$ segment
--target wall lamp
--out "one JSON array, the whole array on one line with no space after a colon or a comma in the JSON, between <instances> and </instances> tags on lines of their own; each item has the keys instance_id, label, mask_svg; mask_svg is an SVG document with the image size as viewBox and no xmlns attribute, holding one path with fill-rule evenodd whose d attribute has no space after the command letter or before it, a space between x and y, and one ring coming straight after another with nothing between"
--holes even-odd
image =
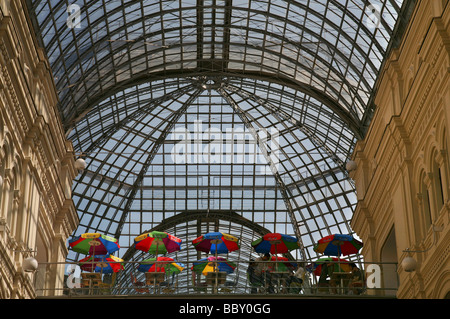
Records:
<instances>
[{"instance_id":1,"label":"wall lamp","mask_svg":"<svg viewBox=\"0 0 450 319\"><path fill-rule=\"evenodd\" d=\"M27 257L29 258L25 258L22 265L24 271L27 272L33 272L37 271L38 267L38 261L33 257Z\"/></svg>"},{"instance_id":2,"label":"wall lamp","mask_svg":"<svg viewBox=\"0 0 450 319\"><path fill-rule=\"evenodd\" d=\"M443 231L443 226L440 226L432 225L433 235L433 242L429 248L425 250L415 251L408 248L402 251L408 253L408 256L403 259L401 265L403 269L407 272L414 272L417 268L417 261L409 254L414 253L423 253L429 251L436 243L436 232L440 232Z\"/></svg>"},{"instance_id":3,"label":"wall lamp","mask_svg":"<svg viewBox=\"0 0 450 319\"><path fill-rule=\"evenodd\" d=\"M22 267L24 271L29 273L37 271L39 265L37 260L33 257L28 257L23 260ZM14 252L26 252L30 253L33 252L37 252L37 250L34 251L30 249L31 250L19 250Z\"/></svg>"},{"instance_id":4,"label":"wall lamp","mask_svg":"<svg viewBox=\"0 0 450 319\"><path fill-rule=\"evenodd\" d=\"M351 172L357 169L357 165L355 161L354 161L351 160L346 163L346 170L349 172Z\"/></svg>"},{"instance_id":5,"label":"wall lamp","mask_svg":"<svg viewBox=\"0 0 450 319\"><path fill-rule=\"evenodd\" d=\"M87 165L84 159L80 158L78 158L75 162L75 168L78 170L84 170L87 166Z\"/></svg>"}]
</instances>

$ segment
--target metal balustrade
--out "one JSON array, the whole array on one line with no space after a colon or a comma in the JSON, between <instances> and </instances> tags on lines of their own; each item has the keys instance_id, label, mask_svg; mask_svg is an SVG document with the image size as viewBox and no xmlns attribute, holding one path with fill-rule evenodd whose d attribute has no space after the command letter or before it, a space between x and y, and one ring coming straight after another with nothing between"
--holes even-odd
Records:
<instances>
[{"instance_id":1,"label":"metal balustrade","mask_svg":"<svg viewBox=\"0 0 450 319\"><path fill-rule=\"evenodd\" d=\"M70 298L105 298L113 296L127 298L164 297L179 298L195 296L208 298L212 296L218 297L228 295L234 298L258 298L262 297L275 298L395 298L398 285L396 263L362 262L357 264L363 275L363 280L353 281L351 273L342 271L334 273L322 281L319 276L314 274L308 266L310 262L295 260L289 262L299 264L304 271L303 275L295 278L294 273L298 268L288 272L281 266L282 262L263 261L273 269L265 273L266 281L264 285L251 283L245 271L249 263L235 262L238 270L230 274L215 273L208 276L198 275L191 270L194 261L179 261L186 266L182 272L172 276L163 273L151 274L129 274L127 281L117 281L117 274L89 273L81 270L76 263L58 263L64 265L66 272L59 288L51 288L45 287L45 281L41 279L47 267L40 266L35 277L41 280L35 280L37 298L51 297ZM345 261L329 262L329 264L349 264ZM283 271L273 271L277 267L283 268Z\"/></svg>"}]
</instances>

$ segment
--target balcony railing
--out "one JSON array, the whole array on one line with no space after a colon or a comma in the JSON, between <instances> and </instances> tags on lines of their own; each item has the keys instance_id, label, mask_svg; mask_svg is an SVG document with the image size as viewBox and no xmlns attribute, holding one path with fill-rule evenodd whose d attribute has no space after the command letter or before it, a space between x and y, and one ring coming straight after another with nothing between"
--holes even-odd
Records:
<instances>
[{"instance_id":1,"label":"balcony railing","mask_svg":"<svg viewBox=\"0 0 450 319\"><path fill-rule=\"evenodd\" d=\"M36 293L37 297L57 297L72 298L94 296L100 297L119 296L134 298L139 297L177 296L184 297L188 296L233 295L238 298L242 296L259 297L265 296L270 297L284 296L295 297L326 297L368 298L372 297L395 298L398 286L397 271L397 263L383 263L359 262L356 268L352 273L349 268L349 262L341 261L331 261L326 264L322 264L322 268L333 269L326 275L320 276L317 268L311 267L311 262L295 261L288 262L301 267L290 269L285 267L282 262L268 261L264 262L266 270L260 273L256 280L252 280L247 272L248 262L235 262L236 268L233 273L213 272L206 275L194 273L191 269L193 263L189 261L184 261L185 268L180 274L156 273L137 273L135 265L125 268L124 273L109 274L84 272L74 263L65 263L66 274L59 281L59 288L48 288L45 280L46 266L52 264L41 265L35 276Z\"/></svg>"}]
</instances>

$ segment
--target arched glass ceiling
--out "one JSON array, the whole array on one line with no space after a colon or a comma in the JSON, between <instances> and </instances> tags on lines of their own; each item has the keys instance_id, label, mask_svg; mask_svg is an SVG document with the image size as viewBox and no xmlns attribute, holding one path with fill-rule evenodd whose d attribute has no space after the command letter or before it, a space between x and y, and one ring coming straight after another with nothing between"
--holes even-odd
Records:
<instances>
[{"instance_id":1,"label":"arched glass ceiling","mask_svg":"<svg viewBox=\"0 0 450 319\"><path fill-rule=\"evenodd\" d=\"M280 91L280 85L267 83L256 83L233 78L215 90L204 89L198 79L182 82L171 83L166 81L142 85L110 98L114 100L114 104L107 100L83 119L70 137L78 150L85 152L88 165L74 188L74 196L81 214L81 233L89 229L119 235L132 203L141 211L146 207L155 214L156 208L147 205L157 205L162 213L171 211L170 216L179 211L209 208L201 205L190 207L190 203L209 197L214 209L239 211L243 196L251 203L256 198L250 193L235 198L216 192L215 197L205 191L215 186L219 191L225 186L229 187L246 185L252 189L258 183L264 193L269 177L272 187L278 186L283 193L278 195L278 200L288 200L290 207L291 221L312 218L312 204L353 190L342 171L342 162L350 153L355 140L350 131L346 129L341 120L323 105L304 95L296 96L296 92ZM212 179L205 183L203 193L184 194L178 208L172 196L168 196L169 204L163 201L166 184L174 189L198 188L204 178ZM289 102L299 105L306 111L319 113L320 120L313 122L304 115L304 123L288 121ZM161 200L148 197L149 203L137 204L143 187L157 187L161 188ZM272 161L275 167L274 175L270 169L267 156L262 152L271 150L274 154ZM349 203L335 203L332 208L326 208L325 213L349 207ZM227 145L232 142L234 146L233 153L239 153L229 157ZM176 158L174 154L177 150L187 154L188 158ZM270 133L276 133L273 138L264 141L264 130ZM324 124L334 123L332 130L324 131ZM165 171L171 171L170 180L163 179ZM325 208L315 207L315 212L320 214ZM103 218L101 224L93 221L99 216ZM241 148L239 138L245 138L245 144ZM143 225L136 233L143 232L147 226ZM184 147L183 141L194 145ZM234 206L232 200L238 200L238 206ZM232 134L236 135L236 141L232 141ZM322 225L335 224L322 221ZM198 144L201 152L193 147ZM328 133L321 136L317 131ZM162 215L160 222L168 216ZM205 149L209 144L213 149ZM206 158L209 153L214 158ZM197 138L197 132L203 137ZM289 228L289 233L296 232ZM324 232L331 231L325 227Z\"/></svg>"},{"instance_id":2,"label":"arched glass ceiling","mask_svg":"<svg viewBox=\"0 0 450 319\"><path fill-rule=\"evenodd\" d=\"M349 222L356 202L354 189L343 168L358 138L362 138L373 111L371 100L379 71L392 43L399 35L413 1L370 1L213 0L143 1L125 0L81 1L69 6L68 1L46 0L28 0L32 20L39 38L46 50L59 94L59 106L64 127L76 150L84 156L89 166L75 181L73 198L80 217L80 225L75 234L97 231L120 238L120 255L138 261L139 255L131 249L133 238L147 230L156 229L170 231L184 240L186 250L180 253L181 259L197 256L190 246L190 241L208 230L220 230L240 236L245 246L236 257L247 261L251 254L249 243L269 230L296 235L303 245L295 257L308 260L316 258L311 246L321 237L333 233L351 233ZM178 157L174 150L192 152ZM68 260L78 258L71 253Z\"/></svg>"},{"instance_id":3,"label":"arched glass ceiling","mask_svg":"<svg viewBox=\"0 0 450 319\"><path fill-rule=\"evenodd\" d=\"M107 99L83 118L69 137L77 149L84 152L88 167L79 177L73 189L73 197L80 216L80 224L76 233L99 232L116 236L121 246L120 255L131 261L142 261L142 254L132 249L133 239L147 230L163 230L183 239L183 250L177 254L177 259L193 261L200 257L189 242L208 231L223 231L240 237L244 246L239 252L230 256L247 262L252 254L250 242L267 232L280 232L296 236L302 241L303 248L295 253L295 258L308 260L318 257L312 248L317 239L331 233L352 233L348 225L355 204L354 189L341 168L352 149L355 141L353 134L329 108L310 97L277 84L245 79L238 77L216 85L214 79L192 78L181 81L162 80L130 88ZM238 281L246 280L244 265L233 277ZM302 121L292 121L292 104L298 105L298 117ZM131 266L120 280L129 281L128 273L134 270ZM69 260L80 258L70 251ZM313 121L309 114L316 114L320 118ZM179 277L179 283L191 277Z\"/></svg>"},{"instance_id":4,"label":"arched glass ceiling","mask_svg":"<svg viewBox=\"0 0 450 319\"><path fill-rule=\"evenodd\" d=\"M275 81L303 92L328 105L358 136L366 123L373 86L390 41L403 1L365 1L213 0L124 1L120 0L80 1L69 7L68 1L44 0L30 0L30 9L33 13L39 34L47 51L60 98L60 107L66 129L71 129L88 110L113 93L136 84L155 79L217 74Z\"/></svg>"}]
</instances>

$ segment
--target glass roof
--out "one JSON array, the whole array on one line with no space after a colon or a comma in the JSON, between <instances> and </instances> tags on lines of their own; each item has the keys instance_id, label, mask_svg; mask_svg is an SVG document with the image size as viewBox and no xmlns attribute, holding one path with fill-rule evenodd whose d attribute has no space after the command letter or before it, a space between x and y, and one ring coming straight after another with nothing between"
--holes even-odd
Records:
<instances>
[{"instance_id":1,"label":"glass roof","mask_svg":"<svg viewBox=\"0 0 450 319\"><path fill-rule=\"evenodd\" d=\"M79 1L69 6L67 1L47 0L29 0L28 4L37 35L48 55L59 97L59 107L64 127L78 154L89 164L74 183L73 198L80 217L80 225L75 233L100 232L119 238L121 256L133 261L142 257L132 249L133 238L149 230L163 230L183 239L185 249L178 253L179 260L199 257L189 242L205 232L220 230L240 237L244 247L234 256L248 261L252 254L249 243L267 232L279 232L297 236L302 245L292 258L310 260L318 256L311 248L318 239L331 233L352 233L349 224L356 202L355 189L344 168L357 140L363 137L374 110L372 99L379 71L394 39L405 10L403 1L367 1L215 0L139 1L127 0ZM245 278L243 270L235 272L236 279ZM79 258L71 251L68 260Z\"/></svg>"}]
</instances>

